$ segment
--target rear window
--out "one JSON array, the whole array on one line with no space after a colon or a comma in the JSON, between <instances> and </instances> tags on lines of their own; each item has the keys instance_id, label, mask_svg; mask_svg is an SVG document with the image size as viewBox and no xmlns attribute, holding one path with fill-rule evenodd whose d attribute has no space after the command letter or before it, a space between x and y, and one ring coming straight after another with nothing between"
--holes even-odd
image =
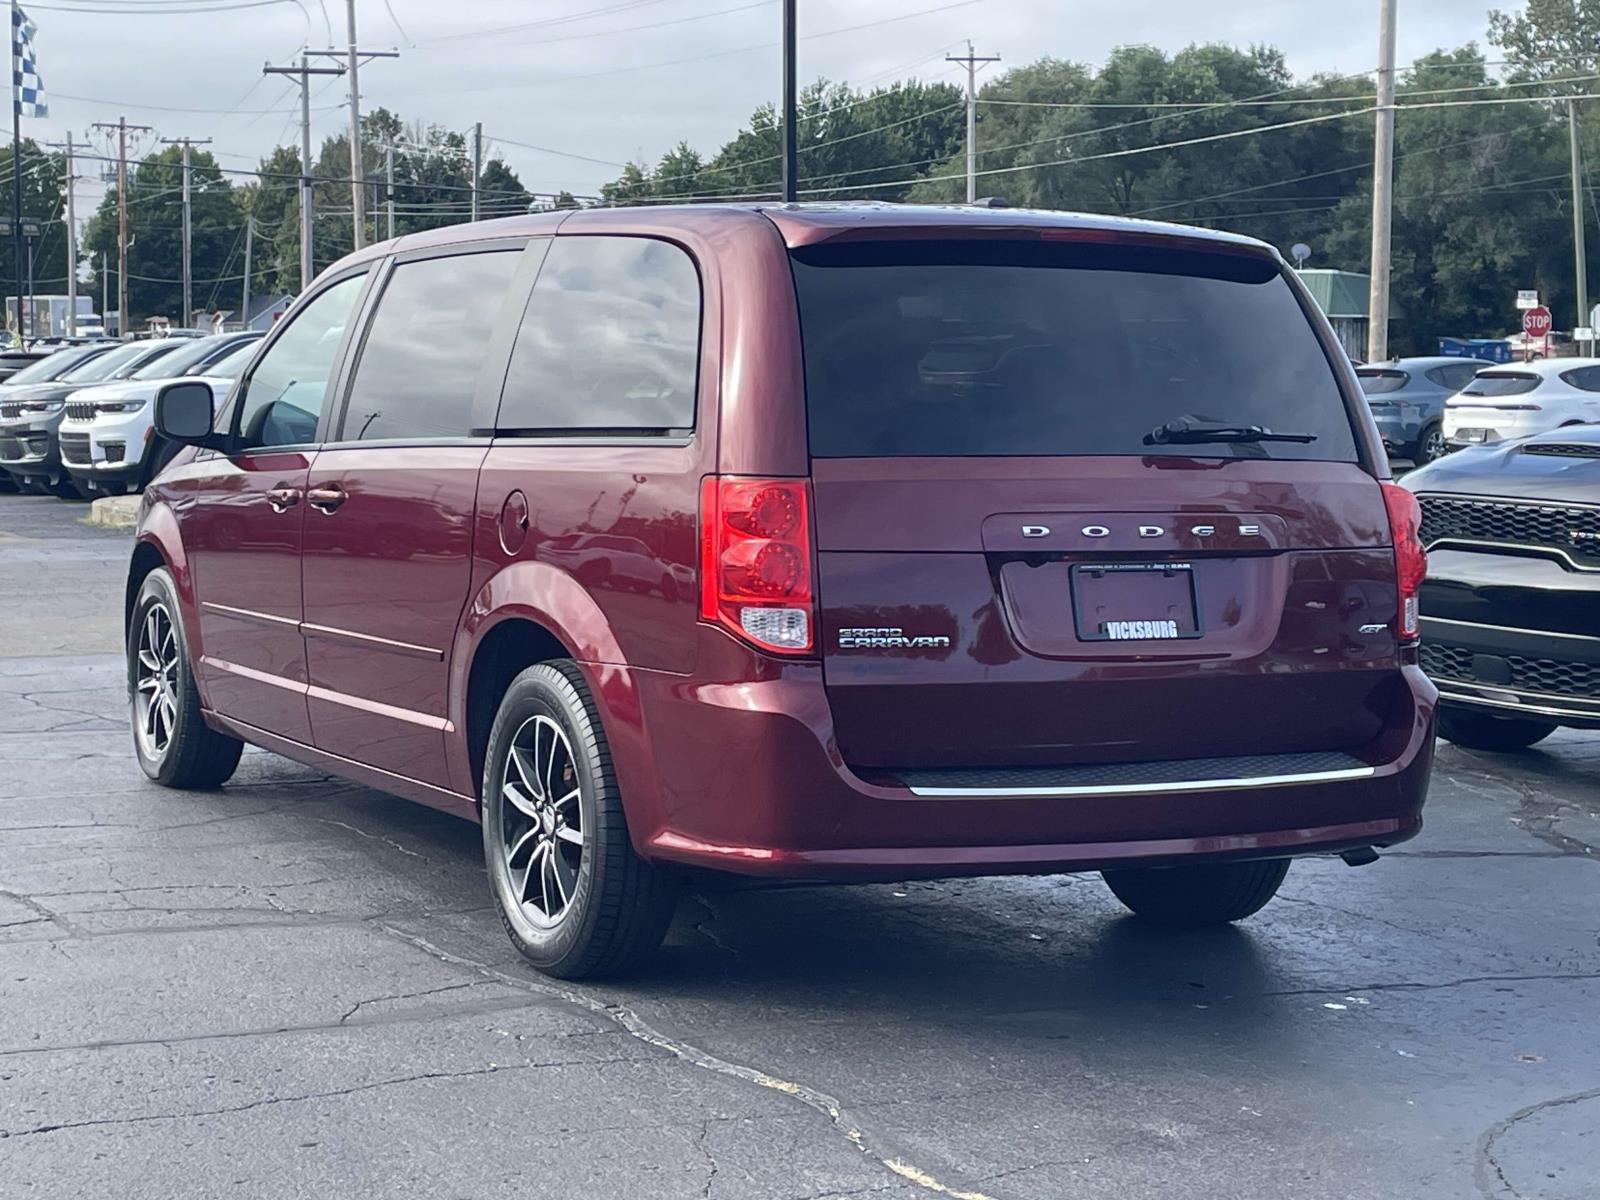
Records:
<instances>
[{"instance_id":1,"label":"rear window","mask_svg":"<svg viewBox=\"0 0 1600 1200\"><path fill-rule=\"evenodd\" d=\"M1405 387L1410 377L1406 372L1395 370L1372 371L1363 369L1357 372L1362 390L1368 396L1385 394L1398 391Z\"/></svg>"},{"instance_id":2,"label":"rear window","mask_svg":"<svg viewBox=\"0 0 1600 1200\"><path fill-rule=\"evenodd\" d=\"M801 248L792 254L803 338L811 454L818 457L941 456L1167 455L1356 461L1355 435L1331 364L1292 290L1271 262L1253 257L1141 246L950 242L860 244ZM1310 443L1146 445L1143 437L1158 426L1184 418L1313 435Z\"/></svg>"},{"instance_id":3,"label":"rear window","mask_svg":"<svg viewBox=\"0 0 1600 1200\"><path fill-rule=\"evenodd\" d=\"M1533 391L1540 381L1540 377L1531 373L1486 372L1480 374L1462 391L1461 395L1490 397L1522 394Z\"/></svg>"}]
</instances>

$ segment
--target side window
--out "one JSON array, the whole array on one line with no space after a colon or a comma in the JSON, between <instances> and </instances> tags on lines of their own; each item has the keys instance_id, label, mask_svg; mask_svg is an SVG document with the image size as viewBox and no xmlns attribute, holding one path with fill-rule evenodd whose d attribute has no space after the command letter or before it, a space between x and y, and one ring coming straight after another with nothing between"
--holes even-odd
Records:
<instances>
[{"instance_id":1,"label":"side window","mask_svg":"<svg viewBox=\"0 0 1600 1200\"><path fill-rule=\"evenodd\" d=\"M385 284L359 354L339 437L344 440L421 439L467 436L475 383L484 366L495 321L506 303L509 286L522 254L518 249L423 259L397 265Z\"/></svg>"},{"instance_id":2,"label":"side window","mask_svg":"<svg viewBox=\"0 0 1600 1200\"><path fill-rule=\"evenodd\" d=\"M1574 369L1561 374L1561 378L1570 385L1581 390L1593 392L1600 391L1600 368L1592 367Z\"/></svg>"},{"instance_id":3,"label":"side window","mask_svg":"<svg viewBox=\"0 0 1600 1200\"><path fill-rule=\"evenodd\" d=\"M503 430L658 432L693 428L699 351L701 296L696 266L684 250L665 241L636 237L574 235L555 238L537 280L516 339L496 424Z\"/></svg>"},{"instance_id":4,"label":"side window","mask_svg":"<svg viewBox=\"0 0 1600 1200\"><path fill-rule=\"evenodd\" d=\"M1453 391L1459 391L1470 383L1480 368L1480 363L1464 363L1446 368L1446 386Z\"/></svg>"},{"instance_id":5,"label":"side window","mask_svg":"<svg viewBox=\"0 0 1600 1200\"><path fill-rule=\"evenodd\" d=\"M1449 389L1453 389L1452 380L1454 379L1453 368L1441 366L1429 369L1425 373L1427 379L1438 387Z\"/></svg>"},{"instance_id":6,"label":"side window","mask_svg":"<svg viewBox=\"0 0 1600 1200\"><path fill-rule=\"evenodd\" d=\"M366 277L356 275L335 284L309 301L304 308L289 317L290 324L257 361L242 396L236 430L247 449L313 442L341 340Z\"/></svg>"}]
</instances>

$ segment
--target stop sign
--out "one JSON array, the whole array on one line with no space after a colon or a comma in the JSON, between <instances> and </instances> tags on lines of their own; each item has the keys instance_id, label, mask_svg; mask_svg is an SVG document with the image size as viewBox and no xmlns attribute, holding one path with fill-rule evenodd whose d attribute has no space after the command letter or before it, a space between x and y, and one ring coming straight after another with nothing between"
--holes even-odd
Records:
<instances>
[{"instance_id":1,"label":"stop sign","mask_svg":"<svg viewBox=\"0 0 1600 1200\"><path fill-rule=\"evenodd\" d=\"M1549 335L1553 326L1553 319L1548 307L1538 306L1524 311L1522 325L1524 333L1531 338L1542 338Z\"/></svg>"}]
</instances>

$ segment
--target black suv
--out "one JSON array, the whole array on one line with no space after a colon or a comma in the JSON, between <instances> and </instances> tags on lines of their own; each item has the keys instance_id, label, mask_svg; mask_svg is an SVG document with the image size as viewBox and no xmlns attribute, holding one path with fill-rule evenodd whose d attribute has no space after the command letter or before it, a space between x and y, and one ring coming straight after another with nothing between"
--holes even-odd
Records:
<instances>
[{"instance_id":1,"label":"black suv","mask_svg":"<svg viewBox=\"0 0 1600 1200\"><path fill-rule=\"evenodd\" d=\"M1421 593L1421 664L1441 690L1440 733L1453 742L1477 749L1512 750L1532 745L1560 726L1600 729L1600 426L1576 426L1447 456L1405 477L1404 484L1419 496L1429 569Z\"/></svg>"}]
</instances>

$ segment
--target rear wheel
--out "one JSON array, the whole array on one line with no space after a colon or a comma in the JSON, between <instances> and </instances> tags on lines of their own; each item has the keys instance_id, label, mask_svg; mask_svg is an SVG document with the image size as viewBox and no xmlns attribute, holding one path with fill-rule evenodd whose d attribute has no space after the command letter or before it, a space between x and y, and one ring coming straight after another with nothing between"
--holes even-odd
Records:
<instances>
[{"instance_id":1,"label":"rear wheel","mask_svg":"<svg viewBox=\"0 0 1600 1200\"><path fill-rule=\"evenodd\" d=\"M1266 859L1249 861L1159 868L1128 868L1103 871L1102 876L1116 897L1137 916L1162 924L1188 926L1219 924L1240 920L1255 914L1274 897L1289 869L1289 859Z\"/></svg>"},{"instance_id":2,"label":"rear wheel","mask_svg":"<svg viewBox=\"0 0 1600 1200\"><path fill-rule=\"evenodd\" d=\"M527 961L546 974L568 979L620 974L637 965L658 947L675 905L675 886L668 873L636 856L632 848L609 750L592 697L575 663L562 660L529 667L514 679L500 705L489 738L483 777L483 840L492 891L510 939Z\"/></svg>"},{"instance_id":3,"label":"rear wheel","mask_svg":"<svg viewBox=\"0 0 1600 1200\"><path fill-rule=\"evenodd\" d=\"M1447 448L1441 426L1435 423L1424 428L1419 436L1413 462L1418 466L1425 465L1443 456Z\"/></svg>"},{"instance_id":4,"label":"rear wheel","mask_svg":"<svg viewBox=\"0 0 1600 1200\"><path fill-rule=\"evenodd\" d=\"M146 576L134 608L127 645L130 712L136 751L141 768L152 780L169 787L184 789L215 788L227 780L237 767L244 746L239 740L211 729L204 721L181 624L180 610L171 578L166 570L159 568Z\"/></svg>"},{"instance_id":5,"label":"rear wheel","mask_svg":"<svg viewBox=\"0 0 1600 1200\"><path fill-rule=\"evenodd\" d=\"M1526 749L1546 737L1558 727L1553 723L1523 718L1504 718L1482 713L1441 708L1439 715L1439 735L1464 748L1498 752L1510 752Z\"/></svg>"}]
</instances>

